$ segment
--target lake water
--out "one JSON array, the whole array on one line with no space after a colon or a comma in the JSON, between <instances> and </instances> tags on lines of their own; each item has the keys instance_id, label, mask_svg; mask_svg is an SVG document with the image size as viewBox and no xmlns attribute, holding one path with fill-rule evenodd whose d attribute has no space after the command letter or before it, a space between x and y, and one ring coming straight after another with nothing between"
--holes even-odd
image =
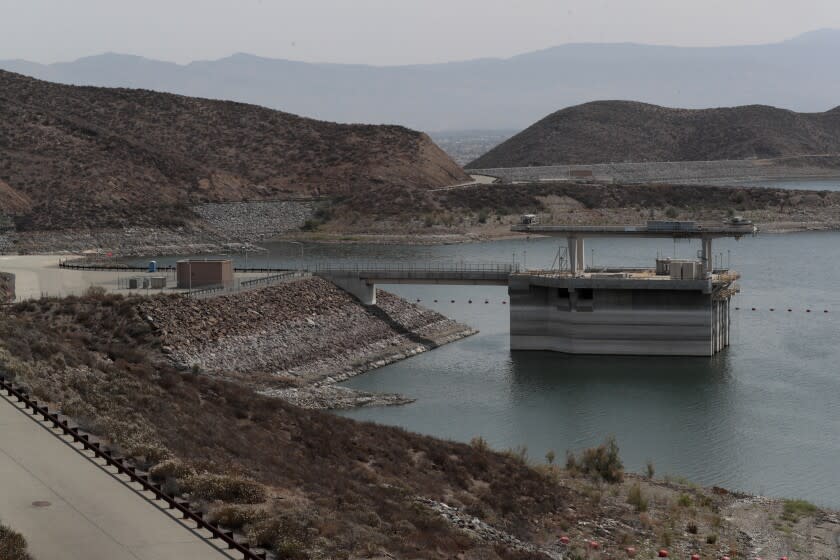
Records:
<instances>
[{"instance_id":1,"label":"lake water","mask_svg":"<svg viewBox=\"0 0 840 560\"><path fill-rule=\"evenodd\" d=\"M649 458L659 474L681 476L704 485L715 485L762 494L802 498L840 509L840 275L840 233L800 233L718 241L714 248L719 260L742 272L742 293L733 300L732 347L712 358L610 357L578 357L546 352L509 352L506 288L474 286L382 286L481 330L478 335L351 379L345 385L369 391L400 392L418 400L410 405L342 411L343 416L400 426L422 433L463 441L482 435L496 449L526 446L532 459L541 460L549 449L562 458L565 451L596 445L609 435L616 435L627 469L640 472ZM361 261L458 263L525 261L529 267L550 267L560 242L546 238L461 245L418 246L271 244L270 261L291 267L300 263ZM586 256L597 264L652 265L656 255L690 256L700 248L695 243L660 240L587 240ZM268 257L250 255L249 264L264 263Z\"/></svg>"}]
</instances>

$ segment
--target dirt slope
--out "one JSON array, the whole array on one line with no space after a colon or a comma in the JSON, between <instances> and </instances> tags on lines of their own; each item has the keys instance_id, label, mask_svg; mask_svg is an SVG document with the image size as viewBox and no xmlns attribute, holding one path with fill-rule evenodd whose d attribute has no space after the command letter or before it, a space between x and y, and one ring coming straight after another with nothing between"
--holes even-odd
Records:
<instances>
[{"instance_id":1,"label":"dirt slope","mask_svg":"<svg viewBox=\"0 0 840 560\"><path fill-rule=\"evenodd\" d=\"M599 101L566 108L549 115L467 165L467 168L484 168L620 162L691 161L780 157L794 155L840 153L840 107L824 113L801 113L759 105L698 110L674 109L630 101Z\"/></svg>"},{"instance_id":2,"label":"dirt slope","mask_svg":"<svg viewBox=\"0 0 840 560\"><path fill-rule=\"evenodd\" d=\"M186 97L141 90L112 89L58 85L0 71L0 192L7 202L0 201L0 211L14 215L18 229L61 229L71 227L119 227L127 225L180 225L196 218L185 209L193 203L275 199L295 195L345 194L372 191L384 186L412 189L444 186L468 179L460 168L423 133L396 126L342 125L308 119L251 105Z\"/></svg>"}]
</instances>

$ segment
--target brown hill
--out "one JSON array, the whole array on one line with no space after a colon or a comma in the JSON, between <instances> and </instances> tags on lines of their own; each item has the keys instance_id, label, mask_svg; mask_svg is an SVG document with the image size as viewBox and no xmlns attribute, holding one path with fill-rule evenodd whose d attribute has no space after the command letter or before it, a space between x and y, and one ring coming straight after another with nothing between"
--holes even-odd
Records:
<instances>
[{"instance_id":1,"label":"brown hill","mask_svg":"<svg viewBox=\"0 0 840 560\"><path fill-rule=\"evenodd\" d=\"M675 109L629 101L599 101L567 108L549 115L472 162L466 167L479 169L484 168L620 162L681 161L697 161L731 159L768 158L796 155L840 153L840 107L824 113L800 113L761 105L697 110Z\"/></svg>"},{"instance_id":2,"label":"brown hill","mask_svg":"<svg viewBox=\"0 0 840 560\"><path fill-rule=\"evenodd\" d=\"M343 125L323 122L246 104L185 97L142 90L113 89L59 85L0 71L0 193L11 203L0 202L0 210L15 215L18 229L54 229L72 227L118 227L128 225L180 225L195 218L186 208L193 203L276 199L294 195L350 194L387 186L409 189L445 186L469 179L459 167L424 134L397 126Z\"/></svg>"}]
</instances>

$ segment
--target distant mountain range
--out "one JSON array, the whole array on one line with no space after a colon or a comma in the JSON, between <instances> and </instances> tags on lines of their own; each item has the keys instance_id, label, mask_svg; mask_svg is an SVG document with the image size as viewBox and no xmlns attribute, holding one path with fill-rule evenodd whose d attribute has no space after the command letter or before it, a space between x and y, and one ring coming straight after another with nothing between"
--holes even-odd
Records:
<instances>
[{"instance_id":1,"label":"distant mountain range","mask_svg":"<svg viewBox=\"0 0 840 560\"><path fill-rule=\"evenodd\" d=\"M51 81L71 84L138 88L254 103L315 118L337 122L394 123L429 131L472 129L521 129L557 108L600 99L633 99L655 104L688 108L764 104L802 111L823 111L840 104L840 67L836 64L840 47L840 30L813 31L781 43L752 46L690 48L631 44L568 44L504 59L482 59L442 64L381 67L358 65L304 63L239 54L215 61L201 61L183 65L118 54L103 54L71 62L42 65L19 60L0 61L0 68Z\"/></svg>"},{"instance_id":2,"label":"distant mountain range","mask_svg":"<svg viewBox=\"0 0 840 560\"><path fill-rule=\"evenodd\" d=\"M734 160L840 153L840 107L821 113L801 113L760 105L698 110L676 109L629 101L599 101L562 109L542 119L470 163L466 167L478 169L485 168L628 162Z\"/></svg>"},{"instance_id":3,"label":"distant mountain range","mask_svg":"<svg viewBox=\"0 0 840 560\"><path fill-rule=\"evenodd\" d=\"M367 195L375 201L377 189L394 188L403 192L445 186L470 179L426 134L396 126L348 125L323 122L257 106L146 91L59 85L0 70L0 216L12 215L18 230L42 230L75 228L115 228L131 225L183 226L198 218L187 209L194 203L267 200L316 195Z\"/></svg>"}]
</instances>

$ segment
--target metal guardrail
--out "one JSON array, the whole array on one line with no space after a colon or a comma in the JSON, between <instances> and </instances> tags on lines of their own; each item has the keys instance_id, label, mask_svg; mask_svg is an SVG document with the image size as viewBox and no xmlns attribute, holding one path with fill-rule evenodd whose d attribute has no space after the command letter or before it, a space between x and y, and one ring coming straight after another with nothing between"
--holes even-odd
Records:
<instances>
[{"instance_id":1,"label":"metal guardrail","mask_svg":"<svg viewBox=\"0 0 840 560\"><path fill-rule=\"evenodd\" d=\"M652 228L645 224L612 225L596 226L582 225L520 224L511 226L511 231L526 233L558 233L572 236L576 234L627 235L643 236L648 235L658 236L701 237L708 234L713 234L723 236L740 236L753 234L758 230L751 224L744 225L724 224L712 224L698 223L692 229L656 227Z\"/></svg>"},{"instance_id":2,"label":"metal guardrail","mask_svg":"<svg viewBox=\"0 0 840 560\"><path fill-rule=\"evenodd\" d=\"M243 281L239 283L240 288L261 285L269 285L291 279L296 278L300 278L308 275L309 274L297 271L290 271L269 276L261 277Z\"/></svg>"},{"instance_id":3,"label":"metal guardrail","mask_svg":"<svg viewBox=\"0 0 840 560\"><path fill-rule=\"evenodd\" d=\"M427 273L431 274L438 273L444 274L461 273L489 273L508 274L520 271L520 264L482 263L456 263L452 265L444 265L429 263L395 263L369 262L367 263L338 264L330 263L326 264L318 263L307 268L308 272L317 273L343 272L360 273Z\"/></svg>"},{"instance_id":4,"label":"metal guardrail","mask_svg":"<svg viewBox=\"0 0 840 560\"><path fill-rule=\"evenodd\" d=\"M35 417L41 416L45 422L52 423L53 427L61 429L65 436L71 437L74 443L80 443L84 450L91 451L95 457L101 459L134 482L140 485L144 490L152 493L156 499L165 502L169 509L174 509L181 513L184 519L189 519L197 523L197 528L209 531L214 539L219 539L231 550L235 550L243 554L245 560L266 560L269 554L264 550L255 550L246 542L237 541L233 532L222 528L217 523L206 520L200 510L187 501L166 493L162 485L152 480L149 474L134 467L126 458L120 457L96 441L92 441L89 435L84 433L77 427L71 426L67 419L30 397L25 387L15 386L0 373L0 388L23 404L26 409L31 409Z\"/></svg>"}]
</instances>

